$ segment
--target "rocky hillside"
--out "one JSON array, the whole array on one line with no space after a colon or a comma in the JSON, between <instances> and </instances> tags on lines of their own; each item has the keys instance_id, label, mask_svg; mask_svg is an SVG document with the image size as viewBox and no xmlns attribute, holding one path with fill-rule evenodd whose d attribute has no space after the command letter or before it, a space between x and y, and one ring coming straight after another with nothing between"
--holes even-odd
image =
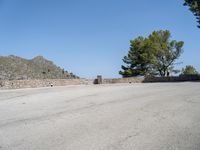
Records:
<instances>
[{"instance_id":1,"label":"rocky hillside","mask_svg":"<svg viewBox=\"0 0 200 150\"><path fill-rule=\"evenodd\" d=\"M32 79L60 79L79 78L71 73L69 73L63 69L62 69L54 64L53 62L48 60L41 56L38 56L30 60L29 60L19 57L11 55L6 57L0 56L0 80L13 80Z\"/></svg>"}]
</instances>

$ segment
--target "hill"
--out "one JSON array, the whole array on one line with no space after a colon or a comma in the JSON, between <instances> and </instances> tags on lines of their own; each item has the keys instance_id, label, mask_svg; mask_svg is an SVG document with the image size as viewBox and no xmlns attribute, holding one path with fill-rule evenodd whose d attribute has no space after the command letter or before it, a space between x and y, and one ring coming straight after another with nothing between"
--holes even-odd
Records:
<instances>
[{"instance_id":1,"label":"hill","mask_svg":"<svg viewBox=\"0 0 200 150\"><path fill-rule=\"evenodd\" d=\"M63 69L62 69L54 64L53 62L46 59L42 56L38 56L30 60L15 56L11 55L9 56L0 56L0 80L14 80L33 79L65 79L78 78L77 76L72 73L69 73Z\"/></svg>"}]
</instances>

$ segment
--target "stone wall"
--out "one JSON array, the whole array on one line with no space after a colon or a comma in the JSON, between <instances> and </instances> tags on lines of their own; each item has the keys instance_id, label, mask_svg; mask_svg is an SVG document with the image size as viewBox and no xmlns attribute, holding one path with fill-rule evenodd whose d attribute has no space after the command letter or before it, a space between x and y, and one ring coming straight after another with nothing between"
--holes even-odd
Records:
<instances>
[{"instance_id":1,"label":"stone wall","mask_svg":"<svg viewBox=\"0 0 200 150\"><path fill-rule=\"evenodd\" d=\"M144 80L144 82L177 82L192 81L200 81L200 75L190 75L186 76L182 76L170 77L146 77Z\"/></svg>"},{"instance_id":2,"label":"stone wall","mask_svg":"<svg viewBox=\"0 0 200 150\"><path fill-rule=\"evenodd\" d=\"M88 85L94 84L94 80L92 79L41 79L39 80L0 80L0 89L11 89L28 88L46 87L56 86L60 86L75 85L79 85L83 84ZM108 79L104 79L102 80L102 84L106 84L123 83L139 83L143 82L144 79L142 78L138 78L132 77L134 78L120 78Z\"/></svg>"},{"instance_id":3,"label":"stone wall","mask_svg":"<svg viewBox=\"0 0 200 150\"><path fill-rule=\"evenodd\" d=\"M4 80L0 81L0 89L11 89L28 88L45 87L58 86L74 85L85 84L87 84L83 81L85 80L75 79L46 79L42 80Z\"/></svg>"},{"instance_id":4,"label":"stone wall","mask_svg":"<svg viewBox=\"0 0 200 150\"><path fill-rule=\"evenodd\" d=\"M144 79L143 77L132 77L128 78L121 78L107 79L103 79L102 83L103 81L103 84L107 84L120 83L141 83L145 80Z\"/></svg>"},{"instance_id":5,"label":"stone wall","mask_svg":"<svg viewBox=\"0 0 200 150\"><path fill-rule=\"evenodd\" d=\"M45 87L58 86L77 85L86 84L90 84L88 85L94 84L94 80L90 79L43 79L40 80L0 80L0 89L10 89L29 88ZM121 78L105 79L102 80L102 84L106 84L123 83L134 83L153 82L173 82L192 81L200 81L200 76L196 75L197 76L189 76L171 77L149 77L145 78L141 77Z\"/></svg>"},{"instance_id":6,"label":"stone wall","mask_svg":"<svg viewBox=\"0 0 200 150\"><path fill-rule=\"evenodd\" d=\"M168 77L144 77L146 78L142 77L136 77L124 78L108 79L103 79L103 84L107 84L120 83L140 83L157 82L176 82L193 81L200 81L200 75L187 75L189 76L184 76Z\"/></svg>"}]
</instances>

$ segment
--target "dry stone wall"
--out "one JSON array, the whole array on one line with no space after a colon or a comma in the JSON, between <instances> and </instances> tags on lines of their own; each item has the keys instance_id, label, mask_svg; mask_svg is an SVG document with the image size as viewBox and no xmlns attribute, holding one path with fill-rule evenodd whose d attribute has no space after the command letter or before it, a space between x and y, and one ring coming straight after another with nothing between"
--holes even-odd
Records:
<instances>
[{"instance_id":1,"label":"dry stone wall","mask_svg":"<svg viewBox=\"0 0 200 150\"><path fill-rule=\"evenodd\" d=\"M56 86L60 86L75 85L79 85L83 84L88 85L94 84L94 80L92 79L41 79L39 80L0 80L0 89L11 89L28 88L46 87ZM103 79L102 82L104 84L123 83L139 83L143 82L143 78L120 78L116 79Z\"/></svg>"},{"instance_id":2,"label":"dry stone wall","mask_svg":"<svg viewBox=\"0 0 200 150\"><path fill-rule=\"evenodd\" d=\"M144 80L144 82L177 82L192 81L200 81L200 75L185 75L187 76L182 76L168 77L146 77Z\"/></svg>"},{"instance_id":3,"label":"dry stone wall","mask_svg":"<svg viewBox=\"0 0 200 150\"><path fill-rule=\"evenodd\" d=\"M78 85L84 84L87 85L95 84L95 80L89 79L41 79L39 80L0 80L0 89L10 89L29 88L46 87L57 86ZM153 82L173 82L192 81L200 81L200 76L184 76L180 77L149 77L145 78L141 77L121 78L107 79L102 79L102 84L106 84L123 83L134 83Z\"/></svg>"},{"instance_id":4,"label":"dry stone wall","mask_svg":"<svg viewBox=\"0 0 200 150\"><path fill-rule=\"evenodd\" d=\"M129 78L119 78L107 79L103 79L102 83L105 84L121 83L141 83L145 80L144 79L143 77L131 77Z\"/></svg>"},{"instance_id":5,"label":"dry stone wall","mask_svg":"<svg viewBox=\"0 0 200 150\"><path fill-rule=\"evenodd\" d=\"M75 85L84 84L84 81L79 79L46 79L42 80L8 80L0 81L0 89L11 89L28 88L45 87L58 86Z\"/></svg>"}]
</instances>

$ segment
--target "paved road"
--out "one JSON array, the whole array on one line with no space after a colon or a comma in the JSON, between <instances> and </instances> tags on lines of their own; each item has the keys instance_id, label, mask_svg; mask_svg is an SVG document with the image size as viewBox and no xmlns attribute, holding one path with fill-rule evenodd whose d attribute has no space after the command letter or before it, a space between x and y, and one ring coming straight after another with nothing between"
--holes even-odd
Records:
<instances>
[{"instance_id":1,"label":"paved road","mask_svg":"<svg viewBox=\"0 0 200 150\"><path fill-rule=\"evenodd\" d=\"M0 91L0 150L200 150L200 82L192 83L184 83L126 84L87 86L83 85L79 86L57 87L51 88L29 89L25 89L5 91Z\"/></svg>"}]
</instances>

